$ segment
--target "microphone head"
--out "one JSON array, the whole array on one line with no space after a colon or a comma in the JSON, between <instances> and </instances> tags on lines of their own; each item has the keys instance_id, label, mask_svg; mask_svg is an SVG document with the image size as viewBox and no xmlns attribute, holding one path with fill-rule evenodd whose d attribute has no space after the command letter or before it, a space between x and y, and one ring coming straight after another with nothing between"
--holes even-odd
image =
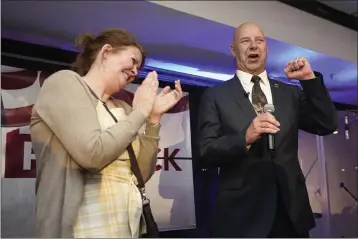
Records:
<instances>
[{"instance_id":1,"label":"microphone head","mask_svg":"<svg viewBox=\"0 0 358 239\"><path fill-rule=\"evenodd\" d=\"M275 108L274 105L270 104L266 104L264 107L264 112L266 113L267 112L271 113L275 112Z\"/></svg>"}]
</instances>

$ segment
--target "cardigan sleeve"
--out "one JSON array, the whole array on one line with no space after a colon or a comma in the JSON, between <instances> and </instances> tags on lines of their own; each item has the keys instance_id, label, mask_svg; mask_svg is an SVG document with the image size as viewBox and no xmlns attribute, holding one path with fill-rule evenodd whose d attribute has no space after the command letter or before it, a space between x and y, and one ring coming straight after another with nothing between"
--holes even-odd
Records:
<instances>
[{"instance_id":1,"label":"cardigan sleeve","mask_svg":"<svg viewBox=\"0 0 358 239\"><path fill-rule=\"evenodd\" d=\"M147 182L152 176L155 172L157 162L158 146L160 138L159 134L161 126L160 124L152 126L147 123L145 128L144 133L139 134L140 145L139 154L137 159L138 163L144 182ZM130 114L133 108L123 101L115 100L116 104L121 106L126 110L126 114Z\"/></svg>"},{"instance_id":2,"label":"cardigan sleeve","mask_svg":"<svg viewBox=\"0 0 358 239\"><path fill-rule=\"evenodd\" d=\"M44 121L54 134L60 141L76 163L86 170L98 172L121 155L137 135L140 128L145 122L146 118L141 112L134 110L128 115L127 120L118 122L113 126L104 131L101 130L97 117L96 111L79 75L74 72L68 70L64 70L53 74L45 81L43 85L36 103L34 107L34 112Z\"/></svg>"}]
</instances>

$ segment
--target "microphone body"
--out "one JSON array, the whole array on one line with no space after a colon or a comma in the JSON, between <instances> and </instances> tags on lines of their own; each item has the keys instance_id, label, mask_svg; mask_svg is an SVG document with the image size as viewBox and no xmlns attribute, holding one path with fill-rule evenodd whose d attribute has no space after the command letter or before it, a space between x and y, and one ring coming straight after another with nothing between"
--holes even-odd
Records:
<instances>
[{"instance_id":1,"label":"microphone body","mask_svg":"<svg viewBox=\"0 0 358 239\"><path fill-rule=\"evenodd\" d=\"M269 151L273 152L274 150L275 152L275 136L272 134L268 134L268 147ZM275 110L274 105L270 104L266 104L264 107L264 113L268 112L269 113L273 114Z\"/></svg>"},{"instance_id":2,"label":"microphone body","mask_svg":"<svg viewBox=\"0 0 358 239\"><path fill-rule=\"evenodd\" d=\"M275 139L274 135L270 134L268 134L268 147L270 151L274 151L275 149Z\"/></svg>"}]
</instances>

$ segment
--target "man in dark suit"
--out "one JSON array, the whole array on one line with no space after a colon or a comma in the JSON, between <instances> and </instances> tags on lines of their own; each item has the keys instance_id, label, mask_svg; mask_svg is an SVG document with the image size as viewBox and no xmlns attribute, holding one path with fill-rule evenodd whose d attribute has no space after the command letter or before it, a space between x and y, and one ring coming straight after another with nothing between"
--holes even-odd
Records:
<instances>
[{"instance_id":1,"label":"man in dark suit","mask_svg":"<svg viewBox=\"0 0 358 239\"><path fill-rule=\"evenodd\" d=\"M215 87L207 89L202 98L198 121L200 158L204 167L220 167L214 210L212 217L212 237L309 237L309 230L316 226L309 202L304 176L301 170L298 159L298 129L321 136L333 133L337 127L337 116L332 102L323 81L323 76L317 72L313 72L308 61L303 57L290 61L284 70L288 78L299 80L303 90L298 87L269 79L265 70L266 65L267 47L263 32L255 23L244 23L236 30L231 48L232 55L236 58L237 70L234 78ZM275 138L275 151L269 151L267 144L268 139L267 134L273 134ZM275 109L273 114L262 112L265 104L273 104Z\"/></svg>"}]
</instances>

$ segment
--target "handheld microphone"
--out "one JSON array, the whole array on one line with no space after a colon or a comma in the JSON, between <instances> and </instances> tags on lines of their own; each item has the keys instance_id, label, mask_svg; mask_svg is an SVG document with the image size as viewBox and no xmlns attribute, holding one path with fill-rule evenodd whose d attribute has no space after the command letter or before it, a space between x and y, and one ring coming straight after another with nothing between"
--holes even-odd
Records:
<instances>
[{"instance_id":1,"label":"handheld microphone","mask_svg":"<svg viewBox=\"0 0 358 239\"><path fill-rule=\"evenodd\" d=\"M268 147L269 151L274 151L275 149L275 136L272 134L268 134ZM270 104L266 104L264 107L264 113L268 112L269 113L273 114L275 110L275 109L274 105Z\"/></svg>"},{"instance_id":2,"label":"handheld microphone","mask_svg":"<svg viewBox=\"0 0 358 239\"><path fill-rule=\"evenodd\" d=\"M348 119L348 115L346 112L344 120L345 122L345 138L348 139L349 139L349 124Z\"/></svg>"}]
</instances>

